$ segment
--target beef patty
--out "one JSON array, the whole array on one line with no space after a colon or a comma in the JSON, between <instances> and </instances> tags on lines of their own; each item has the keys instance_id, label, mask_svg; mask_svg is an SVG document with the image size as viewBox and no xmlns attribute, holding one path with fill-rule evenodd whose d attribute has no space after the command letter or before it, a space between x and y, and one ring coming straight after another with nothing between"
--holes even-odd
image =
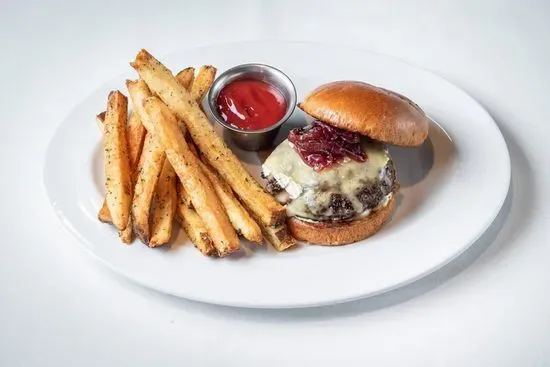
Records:
<instances>
[{"instance_id":1,"label":"beef patty","mask_svg":"<svg viewBox=\"0 0 550 367\"><path fill-rule=\"evenodd\" d=\"M367 182L356 192L356 199L362 204L362 210L358 211L350 199L345 195L334 193L331 194L329 202L324 206L317 209L315 216L319 221L334 222L349 221L367 210L371 210L379 206L385 197L389 194L397 191L399 185L396 179L396 173L394 165L390 158L381 171L378 179ZM276 195L283 190L274 178L270 176L265 179L267 179L266 190L272 194Z\"/></svg>"}]
</instances>

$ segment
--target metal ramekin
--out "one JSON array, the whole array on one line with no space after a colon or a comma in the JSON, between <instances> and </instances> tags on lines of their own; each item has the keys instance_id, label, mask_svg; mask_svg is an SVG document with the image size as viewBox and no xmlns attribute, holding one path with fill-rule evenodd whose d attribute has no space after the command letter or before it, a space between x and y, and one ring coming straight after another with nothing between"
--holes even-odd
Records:
<instances>
[{"instance_id":1,"label":"metal ramekin","mask_svg":"<svg viewBox=\"0 0 550 367\"><path fill-rule=\"evenodd\" d=\"M250 151L256 151L269 148L272 144L281 126L292 114L295 108L297 99L295 87L290 78L281 71L268 65L255 63L249 63L236 66L224 72L215 80L210 89L207 98L211 116L221 125L224 127L224 135L228 135L235 144L242 149ZM263 129L255 130L243 130L233 126L225 122L218 112L216 101L221 90L228 84L236 80L242 79L253 79L265 82L273 86L279 90L285 99L287 106L286 112L282 119L273 125Z\"/></svg>"}]
</instances>

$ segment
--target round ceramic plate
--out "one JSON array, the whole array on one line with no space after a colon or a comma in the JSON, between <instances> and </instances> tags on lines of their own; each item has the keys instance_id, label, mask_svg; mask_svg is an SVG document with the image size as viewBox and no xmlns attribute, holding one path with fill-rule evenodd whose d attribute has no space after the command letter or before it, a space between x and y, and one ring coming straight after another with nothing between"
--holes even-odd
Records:
<instances>
[{"instance_id":1,"label":"round ceramic plate","mask_svg":"<svg viewBox=\"0 0 550 367\"><path fill-rule=\"evenodd\" d=\"M44 167L44 184L54 209L64 225L91 254L114 270L143 285L170 294L209 303L246 307L282 308L324 305L347 301L384 292L415 280L446 264L470 246L489 226L501 208L509 187L510 165L506 144L498 128L487 112L463 91L435 75L391 58L351 49L306 43L256 42L225 45L189 50L159 59L174 72L191 65L213 64L220 72L239 63L258 62L270 64L284 71L295 82L299 101L311 90L322 83L344 79L359 80L394 90L411 98L425 110L432 120L428 141L419 148L390 148L401 185L395 210L390 222L375 236L357 243L341 247L300 246L280 254L269 246L253 247L225 259L207 258L199 253L176 225L171 246L151 249L137 241L131 246L121 244L114 229L98 221L97 216L104 194L101 138L94 116L105 109L108 91L118 89L127 94L124 84L126 78L136 78L136 74L128 67L127 73L104 85L74 109L62 123L50 144ZM232 147L249 171L259 179L259 167L269 152L248 153ZM279 142L285 137L289 127L304 123L304 116L298 110L279 135Z\"/></svg>"}]
</instances>

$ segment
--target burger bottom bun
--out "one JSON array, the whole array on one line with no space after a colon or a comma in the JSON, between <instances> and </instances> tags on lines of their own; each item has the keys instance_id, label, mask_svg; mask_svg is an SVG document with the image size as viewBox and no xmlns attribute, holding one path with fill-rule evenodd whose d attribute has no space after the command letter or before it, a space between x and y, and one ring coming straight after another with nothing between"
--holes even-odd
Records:
<instances>
[{"instance_id":1,"label":"burger bottom bun","mask_svg":"<svg viewBox=\"0 0 550 367\"><path fill-rule=\"evenodd\" d=\"M297 239L312 244L328 246L337 246L352 243L370 237L380 230L390 217L393 210L394 202L394 197L392 197L386 206L371 213L367 216L349 222L341 223L313 222L309 222L303 221L295 217L290 218L288 222L291 233Z\"/></svg>"}]
</instances>

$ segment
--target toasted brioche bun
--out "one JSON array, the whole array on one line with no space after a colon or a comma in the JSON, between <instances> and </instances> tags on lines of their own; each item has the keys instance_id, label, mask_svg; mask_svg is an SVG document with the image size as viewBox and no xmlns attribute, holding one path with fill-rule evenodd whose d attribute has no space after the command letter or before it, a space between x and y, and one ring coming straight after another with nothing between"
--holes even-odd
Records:
<instances>
[{"instance_id":1,"label":"toasted brioche bun","mask_svg":"<svg viewBox=\"0 0 550 367\"><path fill-rule=\"evenodd\" d=\"M296 239L313 244L331 246L344 245L364 239L373 235L378 232L390 217L394 206L394 196L389 201L386 206L371 213L367 216L345 223L309 222L303 221L295 217L289 218L288 223L291 233Z\"/></svg>"},{"instance_id":2,"label":"toasted brioche bun","mask_svg":"<svg viewBox=\"0 0 550 367\"><path fill-rule=\"evenodd\" d=\"M339 81L321 85L308 95L303 102L298 105L303 111L317 119L343 129L359 133L377 141L394 145L412 147L421 145L428 136L428 119L420 107L407 98L397 93L362 82L350 81Z\"/></svg>"}]
</instances>

